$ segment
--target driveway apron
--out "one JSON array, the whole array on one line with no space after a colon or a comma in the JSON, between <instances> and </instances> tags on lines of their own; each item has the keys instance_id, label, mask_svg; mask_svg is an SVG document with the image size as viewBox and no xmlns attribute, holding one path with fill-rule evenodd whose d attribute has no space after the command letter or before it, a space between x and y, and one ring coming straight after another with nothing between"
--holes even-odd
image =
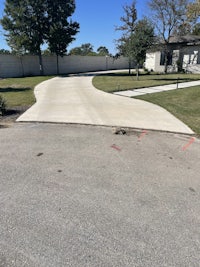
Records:
<instances>
[{"instance_id":1,"label":"driveway apron","mask_svg":"<svg viewBox=\"0 0 200 267\"><path fill-rule=\"evenodd\" d=\"M95 74L83 74L81 75L75 75L67 77L57 77L39 84L35 89L35 94L37 102L28 110L23 115L19 117L17 121L22 122L42 122L63 123L84 124L106 126L128 127L146 129L193 134L193 131L187 126L164 109L158 106L141 100L131 99L116 95L105 93L93 87L92 80Z\"/></svg>"}]
</instances>

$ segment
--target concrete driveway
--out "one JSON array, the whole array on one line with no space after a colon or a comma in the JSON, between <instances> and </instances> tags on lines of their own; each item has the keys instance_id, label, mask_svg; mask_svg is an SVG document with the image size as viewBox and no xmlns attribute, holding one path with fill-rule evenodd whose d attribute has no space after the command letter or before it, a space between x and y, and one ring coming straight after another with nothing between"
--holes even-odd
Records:
<instances>
[{"instance_id":1,"label":"concrete driveway","mask_svg":"<svg viewBox=\"0 0 200 267\"><path fill-rule=\"evenodd\" d=\"M131 132L128 136L113 135L110 128L75 125L60 125L34 123L16 124L11 128L0 130L0 141L1 145L0 166L0 267L137 267L198 267L200 262L200 181L199 177L200 143L197 138L191 144L191 137L182 135L156 132L149 132L144 136L139 132Z\"/></svg>"},{"instance_id":2,"label":"concrete driveway","mask_svg":"<svg viewBox=\"0 0 200 267\"><path fill-rule=\"evenodd\" d=\"M103 92L94 88L91 81L96 73L90 73L92 74L75 75L68 77L59 77L43 82L35 88L35 92L37 103L34 105L17 120L20 122L46 122L69 123L86 124L106 126L115 126L139 128L185 133L188 134L193 134L192 130L168 112L162 108L153 104L144 101L133 99L123 98L125 97L110 94Z\"/></svg>"}]
</instances>

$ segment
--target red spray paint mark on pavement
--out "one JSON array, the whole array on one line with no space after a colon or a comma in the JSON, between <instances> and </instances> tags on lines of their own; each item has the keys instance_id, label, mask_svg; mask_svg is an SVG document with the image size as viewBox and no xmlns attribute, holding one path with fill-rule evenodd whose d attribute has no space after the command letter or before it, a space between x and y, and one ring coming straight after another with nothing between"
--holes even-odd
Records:
<instances>
[{"instance_id":1,"label":"red spray paint mark on pavement","mask_svg":"<svg viewBox=\"0 0 200 267\"><path fill-rule=\"evenodd\" d=\"M194 143L195 139L196 138L192 137L189 142L189 143L185 145L182 149L184 151L190 146Z\"/></svg>"},{"instance_id":2,"label":"red spray paint mark on pavement","mask_svg":"<svg viewBox=\"0 0 200 267\"><path fill-rule=\"evenodd\" d=\"M141 140L148 132L147 130L143 130L141 134L138 139L139 139L140 142Z\"/></svg>"},{"instance_id":3,"label":"red spray paint mark on pavement","mask_svg":"<svg viewBox=\"0 0 200 267\"><path fill-rule=\"evenodd\" d=\"M121 149L117 146L114 144L110 147L118 151L121 151Z\"/></svg>"}]
</instances>

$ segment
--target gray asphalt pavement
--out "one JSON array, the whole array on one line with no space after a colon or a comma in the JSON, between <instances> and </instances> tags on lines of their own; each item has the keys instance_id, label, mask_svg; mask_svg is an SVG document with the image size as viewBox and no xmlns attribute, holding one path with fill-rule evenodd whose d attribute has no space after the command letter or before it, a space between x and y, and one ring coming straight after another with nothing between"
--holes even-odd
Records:
<instances>
[{"instance_id":1,"label":"gray asphalt pavement","mask_svg":"<svg viewBox=\"0 0 200 267\"><path fill-rule=\"evenodd\" d=\"M198 267L200 260L200 190L199 167L200 157L200 140L191 136L153 132L132 131L125 135L113 135L111 128L105 128L88 126L39 124L15 124L12 128L0 129L0 246L0 266L6 267L39 266L52 267L71 266L82 267L87 266L124 267L128 266L135 267L165 266L170 267L187 266Z\"/></svg>"}]
</instances>

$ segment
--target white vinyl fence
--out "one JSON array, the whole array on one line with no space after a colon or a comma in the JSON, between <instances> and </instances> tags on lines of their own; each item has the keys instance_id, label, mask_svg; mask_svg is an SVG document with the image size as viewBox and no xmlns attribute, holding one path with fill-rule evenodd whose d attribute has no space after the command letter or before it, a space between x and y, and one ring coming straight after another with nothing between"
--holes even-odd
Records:
<instances>
[{"instance_id":1,"label":"white vinyl fence","mask_svg":"<svg viewBox=\"0 0 200 267\"><path fill-rule=\"evenodd\" d=\"M59 74L78 73L92 71L122 69L128 69L128 59L123 57L116 59L111 58L113 57L97 56L65 56L63 57L59 57ZM16 77L31 76L35 76L40 74L39 59L37 56L33 56L29 55L23 56L5 55L1 54L0 57L0 78ZM56 56L43 56L44 75L57 75L57 61Z\"/></svg>"}]
</instances>

